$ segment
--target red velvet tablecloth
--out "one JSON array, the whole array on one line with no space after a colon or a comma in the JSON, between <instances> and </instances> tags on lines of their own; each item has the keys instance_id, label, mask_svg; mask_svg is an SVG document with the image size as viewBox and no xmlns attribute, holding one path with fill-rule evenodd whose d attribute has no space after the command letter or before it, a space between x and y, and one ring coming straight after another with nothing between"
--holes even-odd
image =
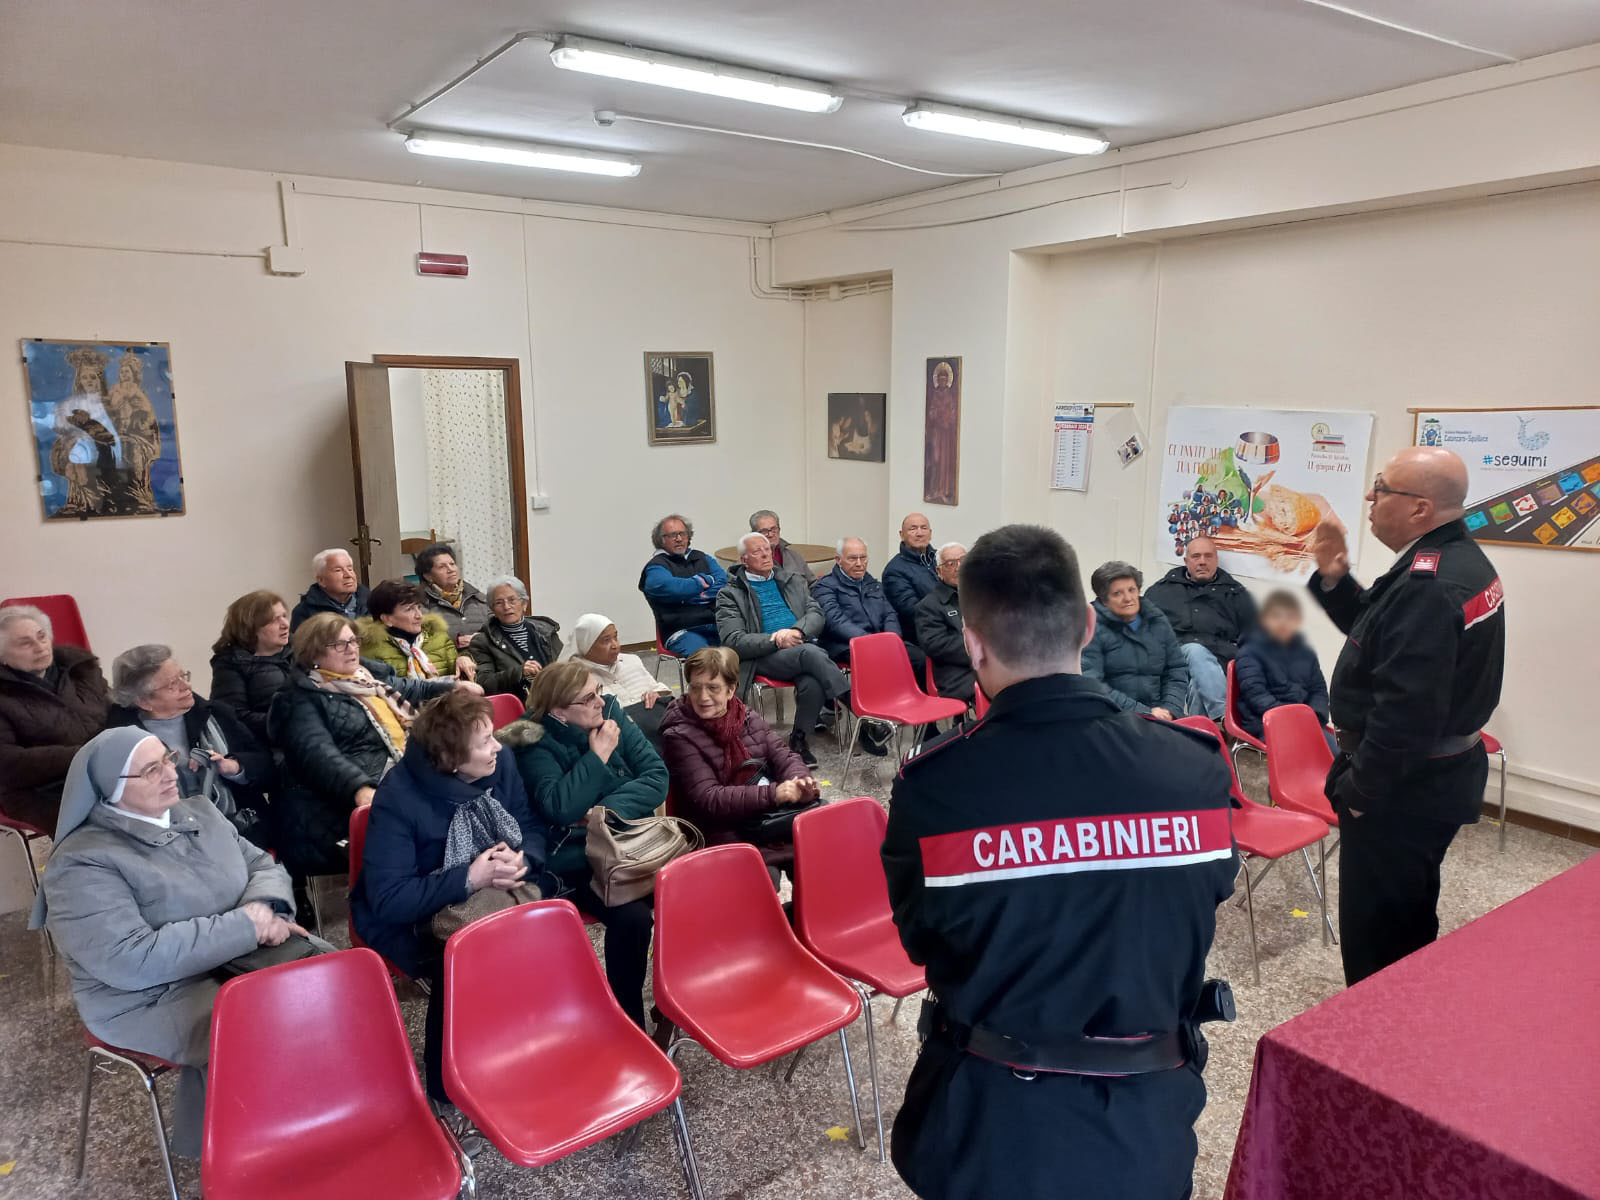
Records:
<instances>
[{"instance_id":1,"label":"red velvet tablecloth","mask_svg":"<svg viewBox=\"0 0 1600 1200\"><path fill-rule=\"evenodd\" d=\"M1226 1189L1226 1200L1562 1200L1600 1196L1600 862L1598 855L1268 1033L1258 1044L1251 1087Z\"/></svg>"}]
</instances>

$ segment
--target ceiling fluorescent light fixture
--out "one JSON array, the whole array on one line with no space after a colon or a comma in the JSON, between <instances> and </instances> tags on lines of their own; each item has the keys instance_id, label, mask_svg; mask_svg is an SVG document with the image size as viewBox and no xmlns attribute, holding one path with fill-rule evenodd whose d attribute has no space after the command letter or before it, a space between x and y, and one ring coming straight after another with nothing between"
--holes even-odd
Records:
<instances>
[{"instance_id":1,"label":"ceiling fluorescent light fixture","mask_svg":"<svg viewBox=\"0 0 1600 1200\"><path fill-rule=\"evenodd\" d=\"M903 123L912 128L1077 155L1092 155L1104 152L1110 144L1105 136L1094 130L917 100L902 113Z\"/></svg>"},{"instance_id":2,"label":"ceiling fluorescent light fixture","mask_svg":"<svg viewBox=\"0 0 1600 1200\"><path fill-rule=\"evenodd\" d=\"M602 41L564 36L553 42L549 58L558 68L814 113L831 113L840 107L843 98L827 84Z\"/></svg>"},{"instance_id":3,"label":"ceiling fluorescent light fixture","mask_svg":"<svg viewBox=\"0 0 1600 1200\"><path fill-rule=\"evenodd\" d=\"M641 164L630 159L541 144L417 130L405 135L405 148L413 154L614 177L632 177L640 174Z\"/></svg>"}]
</instances>

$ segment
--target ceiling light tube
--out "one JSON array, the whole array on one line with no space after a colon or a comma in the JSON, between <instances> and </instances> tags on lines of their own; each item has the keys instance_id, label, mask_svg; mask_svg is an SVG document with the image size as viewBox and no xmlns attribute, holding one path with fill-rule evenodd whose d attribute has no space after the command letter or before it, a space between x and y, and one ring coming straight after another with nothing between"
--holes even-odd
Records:
<instances>
[{"instance_id":1,"label":"ceiling light tube","mask_svg":"<svg viewBox=\"0 0 1600 1200\"><path fill-rule=\"evenodd\" d=\"M640 174L641 164L630 159L550 145L419 130L405 135L405 148L413 154L614 177L632 177Z\"/></svg>"},{"instance_id":2,"label":"ceiling light tube","mask_svg":"<svg viewBox=\"0 0 1600 1200\"><path fill-rule=\"evenodd\" d=\"M549 58L558 68L814 113L830 113L839 109L843 98L827 84L619 44L563 35L553 43Z\"/></svg>"},{"instance_id":3,"label":"ceiling light tube","mask_svg":"<svg viewBox=\"0 0 1600 1200\"><path fill-rule=\"evenodd\" d=\"M1077 155L1092 155L1104 152L1110 146L1106 136L1095 130L916 100L903 112L902 121L912 128Z\"/></svg>"}]
</instances>

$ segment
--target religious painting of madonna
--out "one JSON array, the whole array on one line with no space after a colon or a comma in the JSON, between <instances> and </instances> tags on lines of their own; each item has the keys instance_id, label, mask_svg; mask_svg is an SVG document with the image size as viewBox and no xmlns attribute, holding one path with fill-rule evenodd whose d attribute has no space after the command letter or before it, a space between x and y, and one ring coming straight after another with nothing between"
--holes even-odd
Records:
<instances>
[{"instance_id":1,"label":"religious painting of madonna","mask_svg":"<svg viewBox=\"0 0 1600 1200\"><path fill-rule=\"evenodd\" d=\"M646 386L647 434L649 446L715 442L715 419L712 354L708 352L644 352Z\"/></svg>"},{"instance_id":2,"label":"religious painting of madonna","mask_svg":"<svg viewBox=\"0 0 1600 1200\"><path fill-rule=\"evenodd\" d=\"M169 344L161 343L130 344L23 339L22 346L43 511L47 520L82 520L107 517L178 515L185 511Z\"/></svg>"}]
</instances>

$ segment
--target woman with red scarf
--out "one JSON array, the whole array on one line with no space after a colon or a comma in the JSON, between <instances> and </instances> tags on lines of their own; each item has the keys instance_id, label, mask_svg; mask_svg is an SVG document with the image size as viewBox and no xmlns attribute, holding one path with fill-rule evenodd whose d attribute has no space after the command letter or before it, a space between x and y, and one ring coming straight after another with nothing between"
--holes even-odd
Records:
<instances>
[{"instance_id":1,"label":"woman with red scarf","mask_svg":"<svg viewBox=\"0 0 1600 1200\"><path fill-rule=\"evenodd\" d=\"M818 798L818 786L805 764L759 714L736 698L740 659L730 648L715 645L696 652L685 665L686 695L672 702L660 726L661 747L677 800L676 813L697 825L709 845L746 840L740 831L754 816L784 805L807 803ZM793 859L792 844L760 846L768 864L785 864Z\"/></svg>"}]
</instances>

